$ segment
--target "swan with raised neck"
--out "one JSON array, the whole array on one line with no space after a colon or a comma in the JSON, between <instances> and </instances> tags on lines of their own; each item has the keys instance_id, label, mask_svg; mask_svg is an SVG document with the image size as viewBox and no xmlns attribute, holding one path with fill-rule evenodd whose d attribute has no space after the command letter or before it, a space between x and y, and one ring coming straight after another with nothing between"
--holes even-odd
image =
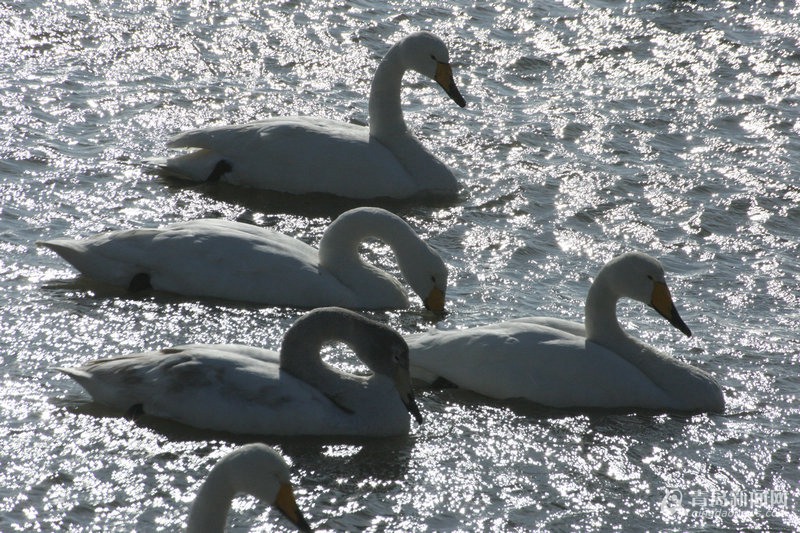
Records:
<instances>
[{"instance_id":1,"label":"swan with raised neck","mask_svg":"<svg viewBox=\"0 0 800 533\"><path fill-rule=\"evenodd\" d=\"M692 366L669 357L627 334L619 324L616 312L616 305L620 298L626 297L645 303L654 309L672 325L688 337L692 336L691 331L679 315L667 285L663 268L659 261L643 253L629 252L612 259L603 267L590 287L585 306L585 324L587 340L602 345L625 359L637 368L672 399L676 409L720 412L724 410L724 398L718 385L708 374Z\"/></svg>"},{"instance_id":2,"label":"swan with raised neck","mask_svg":"<svg viewBox=\"0 0 800 533\"><path fill-rule=\"evenodd\" d=\"M544 405L562 408L639 408L661 410L722 412L726 404L722 391L711 375L686 363L667 356L624 332L616 317L616 305L621 297L632 298L651 306L688 337L691 332L679 315L666 284L663 268L657 260L642 253L628 253L614 259L603 267L592 284L586 302L584 324L550 317L525 317L461 330L436 330L407 336L412 364L412 376L428 383L442 378L458 386L498 399L522 398Z\"/></svg>"},{"instance_id":3,"label":"swan with raised neck","mask_svg":"<svg viewBox=\"0 0 800 533\"><path fill-rule=\"evenodd\" d=\"M458 90L453 78L448 49L441 39L428 32L415 32L393 46L379 65L372 83L369 104L369 134L390 150L406 170L417 188L447 194L458 190L458 183L451 170L425 148L406 126L401 107L401 83L404 73L410 69L435 80L459 106L465 107L466 103Z\"/></svg>"},{"instance_id":4,"label":"swan with raised neck","mask_svg":"<svg viewBox=\"0 0 800 533\"><path fill-rule=\"evenodd\" d=\"M368 127L318 117L276 117L241 125L209 127L178 134L169 141L168 146L198 150L166 160L150 161L165 174L195 181L225 181L233 184L297 194L324 193L357 199L391 198L400 199L435 197L453 198L458 194L459 184L451 170L421 144L406 127L401 108L401 85L404 72L413 70L436 81L460 107L467 105L455 83L447 47L441 39L428 32L417 32L409 35L391 47L377 68L370 91Z\"/></svg>"}]
</instances>

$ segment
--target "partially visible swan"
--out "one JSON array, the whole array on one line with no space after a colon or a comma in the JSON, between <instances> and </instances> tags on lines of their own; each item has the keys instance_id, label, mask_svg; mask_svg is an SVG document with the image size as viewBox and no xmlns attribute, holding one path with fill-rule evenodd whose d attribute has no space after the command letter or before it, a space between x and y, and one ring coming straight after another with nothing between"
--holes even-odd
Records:
<instances>
[{"instance_id":1,"label":"partially visible swan","mask_svg":"<svg viewBox=\"0 0 800 533\"><path fill-rule=\"evenodd\" d=\"M427 308L435 312L443 312L448 271L439 254L423 241L405 221L390 212L376 208L357 208L341 214L325 231L318 250L298 240L271 230L247 224L215 219L175 223L164 228L116 231L81 240L59 239L38 243L57 253L85 275L103 282L136 290L151 288L190 296L213 297L272 305L308 308L333 305L356 309L383 309L408 307L409 303L405 290L395 277L359 258L359 244L372 236L388 244L394 251L402 273Z\"/></svg>"},{"instance_id":2,"label":"partially visible swan","mask_svg":"<svg viewBox=\"0 0 800 533\"><path fill-rule=\"evenodd\" d=\"M410 383L407 345L399 334L386 326L342 308L321 308L309 312L297 320L286 332L279 353L267 349L231 344L194 344L94 361L80 367L59 369L76 380L99 403L134 416L145 414L175 421L194 427L240 434L278 435L334 435L385 436L406 434L409 429L409 412L421 423L421 418ZM342 372L320 360L320 350L325 343L339 341L348 345L373 373L367 377Z\"/></svg>"},{"instance_id":3,"label":"partially visible swan","mask_svg":"<svg viewBox=\"0 0 800 533\"><path fill-rule=\"evenodd\" d=\"M401 107L401 83L404 72L410 69L435 80L460 107L467 105L454 83L447 47L441 39L428 32L417 32L407 36L392 47L378 66L372 85L369 102L369 127L316 117L277 117L241 125L210 127L179 134L168 142L169 147L198 148L190 153L155 163L164 173L195 181L223 181L239 185L296 194L323 193L357 199L384 198L408 198L416 196L456 196L459 186L454 174L415 138L404 122Z\"/></svg>"},{"instance_id":4,"label":"partially visible swan","mask_svg":"<svg viewBox=\"0 0 800 533\"><path fill-rule=\"evenodd\" d=\"M612 260L603 267L589 290L585 311L585 325L553 318L539 317L522 318L485 326L453 331L435 331L407 336L412 364L412 377L431 382L441 377L458 386L498 399L523 398L543 405L561 408L642 408L662 410L723 412L725 404L723 394L715 380L707 373L659 352L624 332L617 321L616 305L619 298L626 297L640 301L652 307L688 337L692 334L677 312L666 284L663 268L657 260L642 253L627 253Z\"/></svg>"},{"instance_id":5,"label":"partially visible swan","mask_svg":"<svg viewBox=\"0 0 800 533\"><path fill-rule=\"evenodd\" d=\"M224 531L226 520L233 498L240 493L251 495L276 508L301 531L312 532L311 527L301 514L294 497L287 464L279 454L269 446L259 443L252 443L237 448L221 459L211 470L201 486L190 511L187 526L187 533L215 533Z\"/></svg>"}]
</instances>

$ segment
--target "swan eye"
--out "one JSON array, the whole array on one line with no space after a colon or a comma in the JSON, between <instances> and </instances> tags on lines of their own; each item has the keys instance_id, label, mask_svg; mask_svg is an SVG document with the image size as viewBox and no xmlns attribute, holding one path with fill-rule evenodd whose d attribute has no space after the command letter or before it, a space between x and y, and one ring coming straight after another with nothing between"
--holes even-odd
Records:
<instances>
[{"instance_id":1,"label":"swan eye","mask_svg":"<svg viewBox=\"0 0 800 533\"><path fill-rule=\"evenodd\" d=\"M435 276L431 276L431 280L435 285L436 281L436 277Z\"/></svg>"},{"instance_id":2,"label":"swan eye","mask_svg":"<svg viewBox=\"0 0 800 533\"><path fill-rule=\"evenodd\" d=\"M654 280L653 276L648 274L647 277L650 281L654 281Z\"/></svg>"},{"instance_id":3,"label":"swan eye","mask_svg":"<svg viewBox=\"0 0 800 533\"><path fill-rule=\"evenodd\" d=\"M433 60L438 62L438 61L433 53L432 55L431 53L430 57L432 60L433 58Z\"/></svg>"}]
</instances>

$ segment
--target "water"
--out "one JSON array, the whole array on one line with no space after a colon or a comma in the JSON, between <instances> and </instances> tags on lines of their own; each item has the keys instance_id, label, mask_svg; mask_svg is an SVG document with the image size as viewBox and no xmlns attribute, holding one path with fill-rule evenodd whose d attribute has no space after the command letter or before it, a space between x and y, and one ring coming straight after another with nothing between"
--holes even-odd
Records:
<instances>
[{"instance_id":1,"label":"water","mask_svg":"<svg viewBox=\"0 0 800 533\"><path fill-rule=\"evenodd\" d=\"M798 11L790 2L448 2L287 2L271 5L188 2L34 2L30 0L0 4L0 236L0 465L0 530L173 530L183 524L193 495L209 467L238 440L156 422L138 426L91 404L78 386L52 369L91 359L192 341L249 343L273 347L300 311L148 295L141 297L87 283L58 258L35 248L35 240L214 216L252 221L316 243L332 216L347 207L216 188L178 186L142 172L140 160L164 154L167 136L196 126L241 122L273 115L307 114L365 123L368 86L378 60L395 40L416 29L432 29L449 43L457 80L469 107L457 109L433 83L408 74L404 94L405 119L426 145L456 170L465 187L458 203L433 206L392 206L440 250L451 269L447 318L435 327L464 327L527 314L581 319L586 289L604 261L625 250L642 250L662 259L680 313L696 335L686 340L654 313L635 303L620 304L621 319L630 333L715 375L726 393L726 414L691 416L563 412L493 401L460 391L419 391L425 422L406 438L373 441L271 440L292 463L299 501L314 528L335 530L716 529L800 529L800 381L798 377L800 173L800 61ZM286 524L249 498L235 503L233 529ZM407 311L371 314L405 333L434 326L415 306ZM374 261L396 272L388 249L372 244L364 251ZM661 505L674 488L683 495L682 506Z\"/></svg>"}]
</instances>

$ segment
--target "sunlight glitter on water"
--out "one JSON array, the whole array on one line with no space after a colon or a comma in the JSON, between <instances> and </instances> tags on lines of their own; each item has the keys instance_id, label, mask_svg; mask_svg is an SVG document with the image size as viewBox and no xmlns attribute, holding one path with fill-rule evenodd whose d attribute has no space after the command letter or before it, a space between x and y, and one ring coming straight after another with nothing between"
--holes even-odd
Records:
<instances>
[{"instance_id":1,"label":"sunlight glitter on water","mask_svg":"<svg viewBox=\"0 0 800 533\"><path fill-rule=\"evenodd\" d=\"M687 341L644 306L620 304L620 319L631 334L716 375L730 404L725 416L578 415L493 402L466 393L419 390L426 421L407 441L384 444L277 443L292 463L298 498L316 528L405 530L618 529L797 529L798 438L797 325L797 146L797 8L770 4L558 3L517 4L333 3L216 6L204 3L74 3L0 5L1 106L0 173L3 327L2 433L8 436L0 448L0 529L178 529L204 473L233 445L229 439L166 428L141 427L91 406L79 388L51 369L98 357L189 342L241 342L274 348L300 311L192 301L162 295L139 298L87 284L50 252L36 250L32 241L211 216L252 221L316 245L339 206L287 205L264 195L175 186L140 171L143 158L166 155L168 136L191 128L293 114L312 114L364 124L371 72L390 44L413 29L432 28L449 42L457 80L469 107L456 110L437 87L416 75L406 77L403 93L406 121L422 142L454 169L466 186L459 205L398 210L442 253L451 268L450 315L437 324L422 320L416 310L371 315L403 331L464 327L526 315L552 315L581 321L588 286L606 259L631 248L649 251L664 261L673 296L696 335ZM791 505L769 517L765 510L737 508L734 516L691 517L691 498L701 491L738 491L787 490ZM236 526L283 526L281 519L248 499L234 506ZM686 513L665 517L660 506L668 487L682 488ZM385 268L397 268L385 246L367 246L367 257Z\"/></svg>"}]
</instances>

